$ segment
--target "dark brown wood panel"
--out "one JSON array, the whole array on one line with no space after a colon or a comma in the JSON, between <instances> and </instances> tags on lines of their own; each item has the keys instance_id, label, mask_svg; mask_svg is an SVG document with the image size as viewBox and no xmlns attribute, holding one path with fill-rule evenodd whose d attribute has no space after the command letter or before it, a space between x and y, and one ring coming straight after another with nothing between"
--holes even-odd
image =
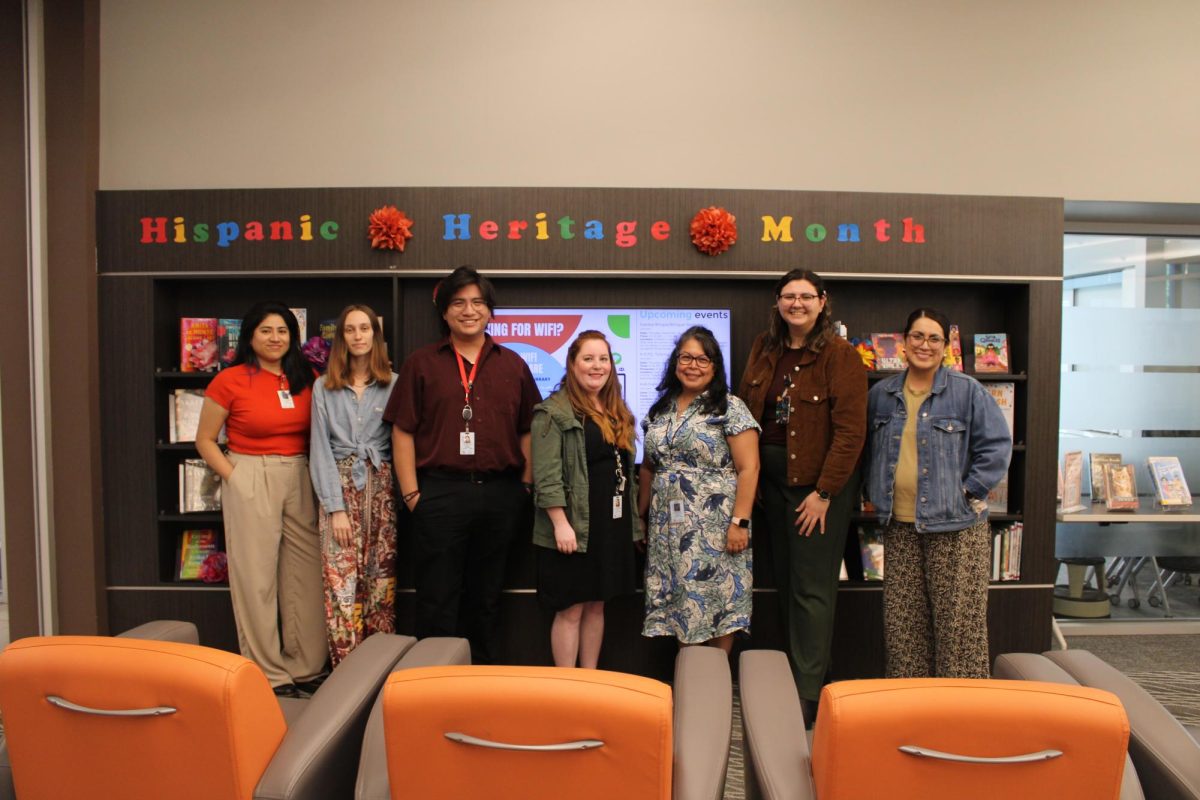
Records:
<instances>
[{"instance_id":1,"label":"dark brown wood panel","mask_svg":"<svg viewBox=\"0 0 1200 800\"><path fill-rule=\"evenodd\" d=\"M109 621L111 632L118 633L152 620L169 619L189 621L197 625L201 645L238 653L238 645L229 591L220 589L200 589L167 591L145 590L108 590Z\"/></svg>"},{"instance_id":2,"label":"dark brown wood panel","mask_svg":"<svg viewBox=\"0 0 1200 800\"><path fill-rule=\"evenodd\" d=\"M709 189L662 189L395 187L389 188L292 189L102 192L99 211L101 272L391 271L403 274L444 270L466 262L487 270L555 271L780 272L801 264L825 273L1055 276L1062 231L1062 200L1033 198ZM727 209L737 217L738 241L729 251L716 256L704 255L692 245L688 231L694 214L713 204ZM414 219L413 235L404 252L372 249L366 232L372 210L391 203ZM263 223L268 238L272 220L292 226L292 240L248 241L240 235L252 221ZM764 216L779 224L789 216L791 243L768 237ZM635 222L636 245L617 245L617 225ZM455 227L448 231L445 216L458 221L469 214L473 233L464 241ZM496 239L482 239L477 226L486 219L498 223ZM588 239L585 230L588 220L600 222L604 239ZM657 241L650 231L656 221L669 224L669 238ZM573 238L564 239L559 219L574 219ZM526 224L518 240L508 238L511 220ZM338 226L334 240L322 237L322 225L332 222ZM546 239L537 240L538 214L545 214ZM307 214L311 240L301 241L301 218ZM858 241L838 228L856 224ZM906 243L904 219L911 221Z\"/></svg>"}]
</instances>

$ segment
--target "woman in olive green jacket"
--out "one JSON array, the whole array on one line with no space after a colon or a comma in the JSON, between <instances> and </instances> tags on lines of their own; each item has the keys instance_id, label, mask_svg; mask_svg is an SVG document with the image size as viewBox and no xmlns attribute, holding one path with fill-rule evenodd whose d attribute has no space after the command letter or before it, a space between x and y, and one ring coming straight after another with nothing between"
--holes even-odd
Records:
<instances>
[{"instance_id":1,"label":"woman in olive green jacket","mask_svg":"<svg viewBox=\"0 0 1200 800\"><path fill-rule=\"evenodd\" d=\"M540 603L556 612L550 636L556 666L596 668L603 638L604 604L608 599L635 591L634 541L642 539L641 523L636 514L637 489L633 455L635 428L633 417L622 398L607 339L598 331L584 331L571 343L563 385L534 410L531 441L536 512L532 540L537 547L537 578Z\"/></svg>"}]
</instances>

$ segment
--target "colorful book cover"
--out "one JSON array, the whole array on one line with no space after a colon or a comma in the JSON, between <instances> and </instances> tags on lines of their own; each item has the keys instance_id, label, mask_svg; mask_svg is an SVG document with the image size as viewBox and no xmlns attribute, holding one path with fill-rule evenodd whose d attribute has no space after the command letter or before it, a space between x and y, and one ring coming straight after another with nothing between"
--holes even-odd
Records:
<instances>
[{"instance_id":1,"label":"colorful book cover","mask_svg":"<svg viewBox=\"0 0 1200 800\"><path fill-rule=\"evenodd\" d=\"M181 533L177 549L176 568L176 580L187 581L200 580L201 567L208 555L218 550L217 534L215 530L206 529L200 530L186 530Z\"/></svg>"},{"instance_id":2,"label":"colorful book cover","mask_svg":"<svg viewBox=\"0 0 1200 800\"><path fill-rule=\"evenodd\" d=\"M301 345L308 340L307 331L307 308L290 308L296 318L299 334L299 344Z\"/></svg>"},{"instance_id":3,"label":"colorful book cover","mask_svg":"<svg viewBox=\"0 0 1200 800\"><path fill-rule=\"evenodd\" d=\"M1173 456L1165 457L1152 457L1147 458L1147 464L1155 490L1156 499L1159 504L1165 507L1188 507L1192 505L1192 497L1179 459Z\"/></svg>"},{"instance_id":4,"label":"colorful book cover","mask_svg":"<svg viewBox=\"0 0 1200 800\"><path fill-rule=\"evenodd\" d=\"M1011 371L1010 364L1008 342L1006 333L976 333L974 339L974 349L975 357L974 370L978 373L1007 373Z\"/></svg>"},{"instance_id":5,"label":"colorful book cover","mask_svg":"<svg viewBox=\"0 0 1200 800\"><path fill-rule=\"evenodd\" d=\"M319 335L323 339L332 347L337 330L337 319L327 319L321 321L318 325Z\"/></svg>"},{"instance_id":6,"label":"colorful book cover","mask_svg":"<svg viewBox=\"0 0 1200 800\"><path fill-rule=\"evenodd\" d=\"M179 466L179 513L213 512L221 510L221 482L216 473L210 469L202 459L184 459Z\"/></svg>"},{"instance_id":7,"label":"colorful book cover","mask_svg":"<svg viewBox=\"0 0 1200 800\"><path fill-rule=\"evenodd\" d=\"M959 327L955 324L951 324L946 344L943 361L943 366L952 370L962 372L964 369L961 342L961 337Z\"/></svg>"},{"instance_id":8,"label":"colorful book cover","mask_svg":"<svg viewBox=\"0 0 1200 800\"><path fill-rule=\"evenodd\" d=\"M1137 510L1139 504L1137 495L1135 470L1132 464L1118 465L1105 465L1104 471L1105 481L1105 505L1108 510Z\"/></svg>"},{"instance_id":9,"label":"colorful book cover","mask_svg":"<svg viewBox=\"0 0 1200 800\"><path fill-rule=\"evenodd\" d=\"M202 318L182 317L180 321L180 370L184 372L203 371L212 371L217 369L217 318Z\"/></svg>"},{"instance_id":10,"label":"colorful book cover","mask_svg":"<svg viewBox=\"0 0 1200 800\"><path fill-rule=\"evenodd\" d=\"M883 580L884 572L884 547L881 529L872 527L860 526L858 532L864 580L877 581Z\"/></svg>"},{"instance_id":11,"label":"colorful book cover","mask_svg":"<svg viewBox=\"0 0 1200 800\"><path fill-rule=\"evenodd\" d=\"M873 349L875 354L875 368L879 370L903 370L906 366L903 339L903 335L899 333L873 333L871 336Z\"/></svg>"},{"instance_id":12,"label":"colorful book cover","mask_svg":"<svg viewBox=\"0 0 1200 800\"><path fill-rule=\"evenodd\" d=\"M1063 465L1063 483L1061 511L1065 513L1077 512L1086 509L1081 501L1082 493L1082 451L1072 451L1065 454Z\"/></svg>"},{"instance_id":13,"label":"colorful book cover","mask_svg":"<svg viewBox=\"0 0 1200 800\"><path fill-rule=\"evenodd\" d=\"M223 368L232 364L235 358L240 337L241 319L219 318L217 328L219 363L219 367Z\"/></svg>"},{"instance_id":14,"label":"colorful book cover","mask_svg":"<svg viewBox=\"0 0 1200 800\"><path fill-rule=\"evenodd\" d=\"M1104 472L1106 465L1120 466L1121 462L1121 455L1113 453L1092 453L1089 457L1091 492L1091 499L1093 503L1102 502L1106 499Z\"/></svg>"},{"instance_id":15,"label":"colorful book cover","mask_svg":"<svg viewBox=\"0 0 1200 800\"><path fill-rule=\"evenodd\" d=\"M1001 382L986 382L982 384L997 403L1008 425L1011 436L1015 437L1015 383L1011 382L999 381Z\"/></svg>"}]
</instances>

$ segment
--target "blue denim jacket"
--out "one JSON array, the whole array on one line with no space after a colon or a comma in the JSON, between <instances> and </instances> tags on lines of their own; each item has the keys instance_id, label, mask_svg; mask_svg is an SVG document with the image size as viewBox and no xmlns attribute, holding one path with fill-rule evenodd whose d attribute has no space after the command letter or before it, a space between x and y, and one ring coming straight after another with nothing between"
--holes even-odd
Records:
<instances>
[{"instance_id":1,"label":"blue denim jacket","mask_svg":"<svg viewBox=\"0 0 1200 800\"><path fill-rule=\"evenodd\" d=\"M916 429L918 478L915 520L917 531L942 532L961 530L973 524L980 517L971 508L965 493L982 500L1001 480L1009 467L1013 442L1008 425L994 399L978 381L962 373L940 368L935 376L930 394L921 405ZM899 457L901 438L907 415L903 392L906 372L882 380L871 388L868 399L868 429L865 456L866 492L882 523L890 521L895 468Z\"/></svg>"}]
</instances>

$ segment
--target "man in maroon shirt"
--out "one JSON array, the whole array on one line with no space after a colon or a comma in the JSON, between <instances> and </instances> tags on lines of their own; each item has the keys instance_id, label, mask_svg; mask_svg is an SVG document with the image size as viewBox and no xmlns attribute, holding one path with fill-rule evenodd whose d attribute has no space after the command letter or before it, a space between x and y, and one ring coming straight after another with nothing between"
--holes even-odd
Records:
<instances>
[{"instance_id":1,"label":"man in maroon shirt","mask_svg":"<svg viewBox=\"0 0 1200 800\"><path fill-rule=\"evenodd\" d=\"M413 515L417 636L464 636L470 639L474 663L489 663L499 655L496 619L507 554L518 523L525 518L531 477L530 430L533 407L542 399L527 365L516 353L495 343L485 332L496 303L491 281L464 265L439 282L434 299L449 337L415 351L403 364L383 417L392 424L394 466L403 500Z\"/></svg>"}]
</instances>

